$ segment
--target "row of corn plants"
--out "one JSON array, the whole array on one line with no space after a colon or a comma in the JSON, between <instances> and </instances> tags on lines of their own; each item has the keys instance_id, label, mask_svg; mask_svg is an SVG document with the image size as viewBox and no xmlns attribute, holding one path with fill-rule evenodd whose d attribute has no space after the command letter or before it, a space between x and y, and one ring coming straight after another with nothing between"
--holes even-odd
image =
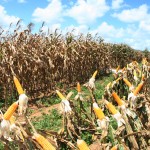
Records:
<instances>
[{"instance_id":1,"label":"row of corn plants","mask_svg":"<svg viewBox=\"0 0 150 150\"><path fill-rule=\"evenodd\" d=\"M0 98L3 100L7 100L11 97L17 98L17 94L13 83L12 78L14 75L21 80L22 84L25 89L27 94L30 95L30 99L33 99L45 96L49 96L49 94L54 92L58 84L62 83L64 89L75 85L77 80L78 81L83 84L88 78L91 74L96 69L100 70L97 75L98 76L102 75L109 71L110 68L119 65L122 67L127 64L130 60L135 59L141 61L143 53L135 51L127 45L123 44L117 44L105 43L102 38L97 35L93 36L89 33L86 35L80 34L76 36L71 32L64 34L57 30L53 33L47 32L43 32L40 30L38 34L32 34L32 24L28 25L27 29L23 30L19 29L21 28L20 22L17 22L15 31L10 33L11 29L5 32L0 28L0 73L1 71L0 80Z\"/></svg>"},{"instance_id":2,"label":"row of corn plants","mask_svg":"<svg viewBox=\"0 0 150 150\"><path fill-rule=\"evenodd\" d=\"M5 149L39 149L50 150L61 149L59 150L67 149L92 150L94 145L99 149L105 150L109 149L114 150L118 149L119 150L137 149L147 150L150 145L150 112L149 85L150 71L149 62L144 57L141 64L135 61L128 64L124 68L120 69L120 66L111 70L114 80L106 85L104 94L100 100L96 99L95 93L96 89L95 84L95 79L99 70L96 70L88 82L83 85L88 91L89 98L87 98L81 87L79 81L77 84L77 93L75 97L72 97L73 92L71 91L66 94L62 93L60 89L55 90L61 101L61 105L62 109L61 113L62 117L62 124L59 131L48 130L42 129L36 130L27 112L28 106L28 97L22 87L18 80L14 75L13 80L17 89L19 96L18 100L13 103L7 110L6 112L1 112L1 124L0 128L1 134L1 139ZM24 124L18 120L19 115L25 119ZM18 113L15 112L18 108Z\"/></svg>"}]
</instances>

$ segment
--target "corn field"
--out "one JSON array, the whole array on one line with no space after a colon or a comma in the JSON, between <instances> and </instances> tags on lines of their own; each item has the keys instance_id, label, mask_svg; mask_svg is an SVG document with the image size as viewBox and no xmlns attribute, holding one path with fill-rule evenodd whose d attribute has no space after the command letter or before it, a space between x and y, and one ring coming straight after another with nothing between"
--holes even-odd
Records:
<instances>
[{"instance_id":1,"label":"corn field","mask_svg":"<svg viewBox=\"0 0 150 150\"><path fill-rule=\"evenodd\" d=\"M26 30L20 31L20 21L16 25L16 29L12 32L6 31L4 34L2 28L0 35L0 70L1 74L0 79L0 98L6 100L12 97L16 97L16 91L13 84L12 79L13 75L17 76L18 79L20 79L22 84L25 89L27 94L30 95L30 99L34 99L40 97L48 96L54 92L56 88L59 84L63 85L64 90L65 89L72 86L75 86L76 82L84 83L92 73L94 70L98 69L99 71L97 77L98 77L110 71L108 69L118 66L122 67L127 64L130 60L134 60L141 61L143 54L140 52L134 50L127 45L123 44L117 44L105 43L102 38L96 35L94 37L90 34L85 35L81 34L77 36L73 35L73 33L69 32L64 35L57 30L53 33L45 33L40 30L38 34L32 34L32 24L29 24Z\"/></svg>"},{"instance_id":2,"label":"corn field","mask_svg":"<svg viewBox=\"0 0 150 150\"><path fill-rule=\"evenodd\" d=\"M114 44L106 43L99 37L88 34L85 36L81 35L75 36L71 33L59 34L57 30L53 33L45 33L40 30L38 34L32 34L31 31L32 24L30 24L26 30L19 32L19 21L13 33L6 33L4 38L1 32L0 55L0 66L1 76L0 80L1 94L1 98L7 103L8 99L15 98L1 110L0 139L4 149L9 150L21 149L49 150L100 150L148 150L150 146L150 69L149 56L146 58L142 52L136 51L124 44ZM35 129L32 118L30 116L28 103L39 97L49 96L50 94L54 94L58 96L61 101L61 110L60 114L62 123L58 131L42 129ZM95 85L96 79L108 73L113 77L113 81L103 87L104 93L100 100L96 98L96 91L100 90ZM72 90L66 92L69 88L76 86L77 93L74 97ZM83 87L87 89L89 93L84 93ZM25 122L18 120L21 116ZM60 88L59 84L63 85Z\"/></svg>"},{"instance_id":3,"label":"corn field","mask_svg":"<svg viewBox=\"0 0 150 150\"><path fill-rule=\"evenodd\" d=\"M40 149L47 150L64 149L95 150L115 150L113 149L124 150L137 149L148 150L150 145L150 101L149 96L150 86L150 70L148 61L143 57L142 66L135 61L132 62L122 69L118 66L116 69L112 69L112 75L114 78L112 82L108 83L106 87L104 87L105 92L101 100L97 101L95 94L96 87L95 86L95 80L98 70L95 72L83 86L88 89L90 98L87 98L81 87L79 81L77 84L77 96L72 97L73 92L71 91L66 95L62 94L59 90L55 90L61 100L62 112L61 110L62 120L62 124L57 132L43 129L37 131L34 127L30 118L30 116L27 112L28 106L27 107L28 98L18 79L14 75L13 80L19 95L19 100L13 103L5 112L1 112L1 140L4 145L4 149ZM25 124L17 120L20 115L26 119ZM82 133L87 133L82 140ZM91 145L89 145L85 142L90 140ZM87 102L88 106L84 107ZM14 112L18 109L18 113ZM14 144L7 144L11 142Z\"/></svg>"}]
</instances>

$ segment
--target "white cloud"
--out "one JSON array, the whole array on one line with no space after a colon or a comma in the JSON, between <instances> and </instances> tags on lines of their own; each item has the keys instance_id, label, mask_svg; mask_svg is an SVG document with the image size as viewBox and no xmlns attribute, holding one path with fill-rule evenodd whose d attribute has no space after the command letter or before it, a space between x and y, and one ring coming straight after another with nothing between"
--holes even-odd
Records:
<instances>
[{"instance_id":1,"label":"white cloud","mask_svg":"<svg viewBox=\"0 0 150 150\"><path fill-rule=\"evenodd\" d=\"M25 3L27 1L25 0L18 0L18 3Z\"/></svg>"},{"instance_id":2,"label":"white cloud","mask_svg":"<svg viewBox=\"0 0 150 150\"><path fill-rule=\"evenodd\" d=\"M88 32L88 26L86 25L82 25L76 26L72 25L70 26L69 26L64 29L64 33L68 32L72 32L74 35L79 35L80 33L85 34Z\"/></svg>"},{"instance_id":3,"label":"white cloud","mask_svg":"<svg viewBox=\"0 0 150 150\"><path fill-rule=\"evenodd\" d=\"M6 27L10 25L10 23L16 24L17 22L20 18L17 17L12 15L8 15L4 7L0 5L0 25L4 27Z\"/></svg>"},{"instance_id":4,"label":"white cloud","mask_svg":"<svg viewBox=\"0 0 150 150\"><path fill-rule=\"evenodd\" d=\"M145 48L148 48L150 51L150 40L146 40L144 37L144 41L140 39L138 39L126 38L125 40L124 38L124 43L126 43L133 48L139 50L145 50Z\"/></svg>"},{"instance_id":5,"label":"white cloud","mask_svg":"<svg viewBox=\"0 0 150 150\"><path fill-rule=\"evenodd\" d=\"M33 16L33 20L36 22L43 22L43 21L47 23L47 24L51 24L60 22L62 18L63 8L61 1L62 0L51 0L49 4L46 8L36 8L32 15Z\"/></svg>"},{"instance_id":6,"label":"white cloud","mask_svg":"<svg viewBox=\"0 0 150 150\"><path fill-rule=\"evenodd\" d=\"M48 0L49 2L48 6L45 8L36 8L33 13L32 15L35 22L41 22L45 21L48 24L58 23L62 21L65 16L68 17L68 16L74 19L80 24L85 24L92 23L98 18L103 16L109 9L108 5L106 4L105 0L77 0L77 2L75 3L71 3L70 8L66 6L62 5L61 0Z\"/></svg>"},{"instance_id":7,"label":"white cloud","mask_svg":"<svg viewBox=\"0 0 150 150\"><path fill-rule=\"evenodd\" d=\"M109 10L109 6L106 4L105 0L78 0L74 5L74 6L69 9L66 13L66 15L71 17L75 19L79 24L86 24L93 23L97 18L101 17Z\"/></svg>"},{"instance_id":8,"label":"white cloud","mask_svg":"<svg viewBox=\"0 0 150 150\"><path fill-rule=\"evenodd\" d=\"M116 27L112 25L107 23L108 22L104 22L100 24L96 29L91 31L92 34L98 33L106 42L115 43L125 43L132 47L133 48L143 50L147 47L148 48L150 48L150 42L149 38L150 36L150 32L147 32L147 31L149 26L147 24L147 30L144 30L144 29L137 26L132 26L132 25L125 28L116 28Z\"/></svg>"},{"instance_id":9,"label":"white cloud","mask_svg":"<svg viewBox=\"0 0 150 150\"><path fill-rule=\"evenodd\" d=\"M148 6L145 4L142 5L137 8L130 9L126 10L124 10L120 13L115 13L114 12L113 17L115 17L124 22L130 23L134 22L138 22L142 20L148 19L150 16L148 13Z\"/></svg>"},{"instance_id":10,"label":"white cloud","mask_svg":"<svg viewBox=\"0 0 150 150\"><path fill-rule=\"evenodd\" d=\"M115 43L119 40L124 37L125 30L122 28L116 28L112 25L111 25L106 22L101 23L96 29L95 29L91 31L93 35L97 34L97 33L107 42L115 42Z\"/></svg>"},{"instance_id":11,"label":"white cloud","mask_svg":"<svg viewBox=\"0 0 150 150\"><path fill-rule=\"evenodd\" d=\"M150 42L149 38L150 36L150 32L147 32L147 30L143 30L143 29L137 26L135 27L130 27L126 28L124 34L124 38L120 39L132 47L136 49L144 50L146 47L150 48L150 43L148 42Z\"/></svg>"},{"instance_id":12,"label":"white cloud","mask_svg":"<svg viewBox=\"0 0 150 150\"><path fill-rule=\"evenodd\" d=\"M150 34L150 20L144 20L140 22L139 27L141 29L149 32Z\"/></svg>"},{"instance_id":13,"label":"white cloud","mask_svg":"<svg viewBox=\"0 0 150 150\"><path fill-rule=\"evenodd\" d=\"M112 9L117 9L121 8L124 1L122 0L112 0Z\"/></svg>"}]
</instances>

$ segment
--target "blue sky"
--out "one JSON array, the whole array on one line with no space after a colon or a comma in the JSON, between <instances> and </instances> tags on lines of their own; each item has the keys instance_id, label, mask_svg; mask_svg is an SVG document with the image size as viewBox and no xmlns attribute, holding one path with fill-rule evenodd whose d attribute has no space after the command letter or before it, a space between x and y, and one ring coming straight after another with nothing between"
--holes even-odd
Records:
<instances>
[{"instance_id":1,"label":"blue sky","mask_svg":"<svg viewBox=\"0 0 150 150\"><path fill-rule=\"evenodd\" d=\"M106 42L119 43L125 43L136 49L144 50L146 48L150 49L150 0L0 0L0 25L5 29L7 29L10 23L14 24L20 19L24 20L22 22L24 28L30 22L35 24L33 32L39 31L38 30L44 20L45 24L43 28L46 32L48 27L53 32L57 27L64 33L73 29L75 29L74 34L91 32L90 33L94 34L99 33L100 36L103 37Z\"/></svg>"}]
</instances>

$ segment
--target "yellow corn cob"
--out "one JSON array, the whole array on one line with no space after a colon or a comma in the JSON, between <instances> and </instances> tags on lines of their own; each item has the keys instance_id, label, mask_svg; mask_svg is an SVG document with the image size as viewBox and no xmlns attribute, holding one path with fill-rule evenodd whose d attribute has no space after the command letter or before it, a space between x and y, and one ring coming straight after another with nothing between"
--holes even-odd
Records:
<instances>
[{"instance_id":1,"label":"yellow corn cob","mask_svg":"<svg viewBox=\"0 0 150 150\"><path fill-rule=\"evenodd\" d=\"M57 89L56 92L60 98L62 100L66 99Z\"/></svg>"},{"instance_id":2,"label":"yellow corn cob","mask_svg":"<svg viewBox=\"0 0 150 150\"><path fill-rule=\"evenodd\" d=\"M113 92L112 95L115 100L118 104L119 106L123 105L123 102L117 94L116 92Z\"/></svg>"},{"instance_id":3,"label":"yellow corn cob","mask_svg":"<svg viewBox=\"0 0 150 150\"><path fill-rule=\"evenodd\" d=\"M134 70L133 74L134 72L134 76L138 77L137 76L136 70Z\"/></svg>"},{"instance_id":4,"label":"yellow corn cob","mask_svg":"<svg viewBox=\"0 0 150 150\"><path fill-rule=\"evenodd\" d=\"M143 73L142 75L142 81L146 80L145 79L145 75Z\"/></svg>"},{"instance_id":5,"label":"yellow corn cob","mask_svg":"<svg viewBox=\"0 0 150 150\"><path fill-rule=\"evenodd\" d=\"M110 81L107 85L107 88L110 88L111 84L111 83Z\"/></svg>"},{"instance_id":6,"label":"yellow corn cob","mask_svg":"<svg viewBox=\"0 0 150 150\"><path fill-rule=\"evenodd\" d=\"M119 72L117 71L121 68L120 67L119 65L116 69L116 72Z\"/></svg>"},{"instance_id":7,"label":"yellow corn cob","mask_svg":"<svg viewBox=\"0 0 150 150\"><path fill-rule=\"evenodd\" d=\"M13 79L16 87L19 94L20 96L20 94L24 94L26 92L24 92L22 87L18 79L14 76Z\"/></svg>"},{"instance_id":8,"label":"yellow corn cob","mask_svg":"<svg viewBox=\"0 0 150 150\"><path fill-rule=\"evenodd\" d=\"M112 147L111 150L117 150L118 149L118 145L116 145Z\"/></svg>"},{"instance_id":9,"label":"yellow corn cob","mask_svg":"<svg viewBox=\"0 0 150 150\"><path fill-rule=\"evenodd\" d=\"M140 78L141 74L141 70L137 68L137 70Z\"/></svg>"},{"instance_id":10,"label":"yellow corn cob","mask_svg":"<svg viewBox=\"0 0 150 150\"><path fill-rule=\"evenodd\" d=\"M65 130L63 126L57 133L60 135L60 134L64 133L64 129Z\"/></svg>"},{"instance_id":11,"label":"yellow corn cob","mask_svg":"<svg viewBox=\"0 0 150 150\"><path fill-rule=\"evenodd\" d=\"M113 75L116 80L117 76L116 73L115 75L114 73Z\"/></svg>"},{"instance_id":12,"label":"yellow corn cob","mask_svg":"<svg viewBox=\"0 0 150 150\"><path fill-rule=\"evenodd\" d=\"M14 124L16 119L14 116L11 116L9 120L11 124Z\"/></svg>"},{"instance_id":13,"label":"yellow corn cob","mask_svg":"<svg viewBox=\"0 0 150 150\"><path fill-rule=\"evenodd\" d=\"M145 59L147 58L143 58L142 60L142 64L145 65L147 60Z\"/></svg>"},{"instance_id":14,"label":"yellow corn cob","mask_svg":"<svg viewBox=\"0 0 150 150\"><path fill-rule=\"evenodd\" d=\"M107 107L112 114L114 115L118 113L118 112L115 107L115 106L110 103L111 102L105 101L107 106Z\"/></svg>"},{"instance_id":15,"label":"yellow corn cob","mask_svg":"<svg viewBox=\"0 0 150 150\"><path fill-rule=\"evenodd\" d=\"M34 134L34 136L37 142L42 146L43 150L57 150L53 147L55 146L51 146L53 145L45 138L41 135L39 134Z\"/></svg>"},{"instance_id":16,"label":"yellow corn cob","mask_svg":"<svg viewBox=\"0 0 150 150\"><path fill-rule=\"evenodd\" d=\"M133 85L125 78L123 78L123 80L129 88L130 87Z\"/></svg>"},{"instance_id":17,"label":"yellow corn cob","mask_svg":"<svg viewBox=\"0 0 150 150\"><path fill-rule=\"evenodd\" d=\"M96 76L98 71L96 70L93 75L92 78L94 78L94 80Z\"/></svg>"},{"instance_id":18,"label":"yellow corn cob","mask_svg":"<svg viewBox=\"0 0 150 150\"><path fill-rule=\"evenodd\" d=\"M114 81L118 82L121 78L120 77L116 80Z\"/></svg>"},{"instance_id":19,"label":"yellow corn cob","mask_svg":"<svg viewBox=\"0 0 150 150\"><path fill-rule=\"evenodd\" d=\"M98 107L97 103L93 103L93 107L95 114L99 120L101 120L105 118L105 116L102 110Z\"/></svg>"},{"instance_id":20,"label":"yellow corn cob","mask_svg":"<svg viewBox=\"0 0 150 150\"><path fill-rule=\"evenodd\" d=\"M138 65L137 61L133 61L134 64L137 65Z\"/></svg>"},{"instance_id":21,"label":"yellow corn cob","mask_svg":"<svg viewBox=\"0 0 150 150\"><path fill-rule=\"evenodd\" d=\"M80 150L90 150L88 146L84 140L79 140L78 138L77 142L77 146L79 149Z\"/></svg>"},{"instance_id":22,"label":"yellow corn cob","mask_svg":"<svg viewBox=\"0 0 150 150\"><path fill-rule=\"evenodd\" d=\"M128 70L129 66L127 63L127 68Z\"/></svg>"},{"instance_id":23,"label":"yellow corn cob","mask_svg":"<svg viewBox=\"0 0 150 150\"><path fill-rule=\"evenodd\" d=\"M125 66L122 70L122 72L126 70L126 68Z\"/></svg>"},{"instance_id":24,"label":"yellow corn cob","mask_svg":"<svg viewBox=\"0 0 150 150\"><path fill-rule=\"evenodd\" d=\"M18 103L16 102L14 102L7 110L4 115L3 117L5 120L9 120L17 108L18 107Z\"/></svg>"},{"instance_id":25,"label":"yellow corn cob","mask_svg":"<svg viewBox=\"0 0 150 150\"><path fill-rule=\"evenodd\" d=\"M144 83L145 82L141 82L136 88L133 93L135 95L135 97L142 88Z\"/></svg>"},{"instance_id":26,"label":"yellow corn cob","mask_svg":"<svg viewBox=\"0 0 150 150\"><path fill-rule=\"evenodd\" d=\"M81 90L81 87L79 81L77 84L77 90L80 94Z\"/></svg>"}]
</instances>

